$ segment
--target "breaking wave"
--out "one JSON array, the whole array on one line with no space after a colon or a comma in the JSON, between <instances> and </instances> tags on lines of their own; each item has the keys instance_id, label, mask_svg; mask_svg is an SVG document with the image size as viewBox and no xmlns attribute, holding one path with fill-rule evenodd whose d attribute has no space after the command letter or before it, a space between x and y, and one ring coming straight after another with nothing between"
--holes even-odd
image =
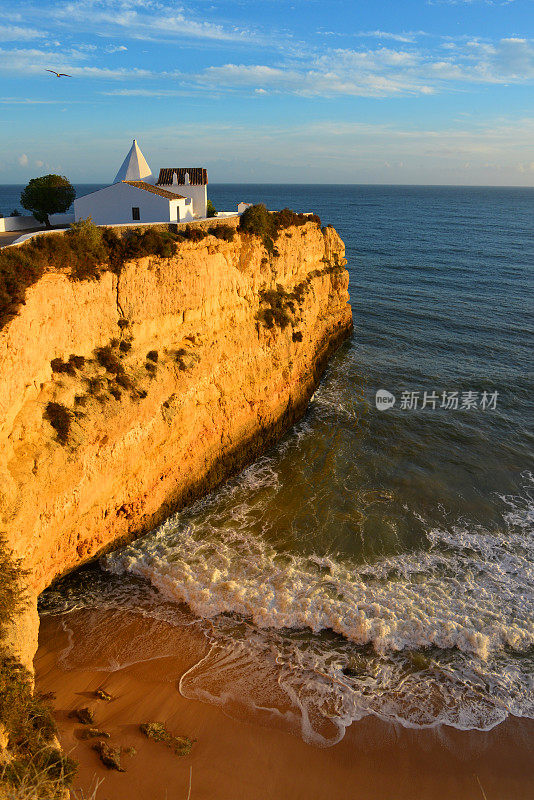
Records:
<instances>
[{"instance_id":1,"label":"breaking wave","mask_svg":"<svg viewBox=\"0 0 534 800\"><path fill-rule=\"evenodd\" d=\"M491 531L461 521L447 529L427 528L428 549L357 564L335 556L301 555L275 548L257 529L265 492L278 488L278 476L272 460L264 457L238 479L184 513L167 520L156 532L102 560L104 568L117 576L134 575L149 581L167 600L186 604L196 617L210 622L205 629L212 645L210 652L183 677L179 687L184 695L226 704L234 697L282 716L291 727L299 727L304 738L326 746L339 740L348 724L370 713L411 726L428 726L443 723L464 729L491 729L508 715L533 716L534 690L532 679L534 633L533 612L534 583L532 525L534 509L531 493L532 476L527 473L522 496L503 496L502 527Z\"/></svg>"}]
</instances>

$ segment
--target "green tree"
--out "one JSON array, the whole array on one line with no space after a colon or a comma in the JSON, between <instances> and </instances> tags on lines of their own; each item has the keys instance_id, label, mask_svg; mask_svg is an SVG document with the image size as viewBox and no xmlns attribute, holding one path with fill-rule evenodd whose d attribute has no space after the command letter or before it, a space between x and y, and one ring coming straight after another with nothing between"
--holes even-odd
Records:
<instances>
[{"instance_id":1,"label":"green tree","mask_svg":"<svg viewBox=\"0 0 534 800\"><path fill-rule=\"evenodd\" d=\"M207 205L207 217L214 217L218 214L212 202L208 198Z\"/></svg>"},{"instance_id":2,"label":"green tree","mask_svg":"<svg viewBox=\"0 0 534 800\"><path fill-rule=\"evenodd\" d=\"M50 214L66 212L72 204L76 195L75 189L66 177L54 174L51 174L32 179L21 194L21 203L24 208L30 211L37 220L44 223L47 228L51 227L49 219Z\"/></svg>"}]
</instances>

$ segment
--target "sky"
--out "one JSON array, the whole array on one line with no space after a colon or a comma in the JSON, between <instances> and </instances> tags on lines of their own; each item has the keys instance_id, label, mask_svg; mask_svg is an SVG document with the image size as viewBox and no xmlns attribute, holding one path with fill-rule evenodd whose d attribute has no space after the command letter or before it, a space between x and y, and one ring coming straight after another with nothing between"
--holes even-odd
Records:
<instances>
[{"instance_id":1,"label":"sky","mask_svg":"<svg viewBox=\"0 0 534 800\"><path fill-rule=\"evenodd\" d=\"M20 183L49 172L64 174L73 182L111 183L135 136L154 173L164 166L204 166L212 182L433 184L534 186L534 0L225 0L174 2L167 0L32 0L0 0L0 183ZM57 79L46 68L71 75Z\"/></svg>"}]
</instances>

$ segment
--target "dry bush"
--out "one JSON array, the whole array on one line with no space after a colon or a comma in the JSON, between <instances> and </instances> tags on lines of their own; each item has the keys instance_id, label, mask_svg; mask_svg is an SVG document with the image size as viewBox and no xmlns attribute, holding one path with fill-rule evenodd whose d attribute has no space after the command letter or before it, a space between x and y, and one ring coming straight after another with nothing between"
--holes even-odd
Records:
<instances>
[{"instance_id":1,"label":"dry bush","mask_svg":"<svg viewBox=\"0 0 534 800\"><path fill-rule=\"evenodd\" d=\"M235 234L235 230L232 226L225 224L221 224L219 225L213 226L208 229L208 234L209 234L221 240L229 242L233 241Z\"/></svg>"},{"instance_id":2,"label":"dry bush","mask_svg":"<svg viewBox=\"0 0 534 800\"><path fill-rule=\"evenodd\" d=\"M110 373L115 374L119 374L124 373L124 368L115 352L111 344L97 348L94 352L97 362Z\"/></svg>"},{"instance_id":3,"label":"dry bush","mask_svg":"<svg viewBox=\"0 0 534 800\"><path fill-rule=\"evenodd\" d=\"M56 432L56 437L59 443L63 445L67 445L72 419L72 412L67 409L63 404L55 402L48 402L43 416L52 426Z\"/></svg>"},{"instance_id":4,"label":"dry bush","mask_svg":"<svg viewBox=\"0 0 534 800\"><path fill-rule=\"evenodd\" d=\"M76 769L75 764L58 749L55 738L56 728L50 709L32 690L32 677L28 670L7 652L4 643L7 627L15 620L25 601L20 586L24 573L20 563L12 558L4 539L0 536L0 722L7 734L9 759L1 766L0 777L8 797L19 800L45 798L52 800L61 796L65 788L72 780Z\"/></svg>"},{"instance_id":5,"label":"dry bush","mask_svg":"<svg viewBox=\"0 0 534 800\"><path fill-rule=\"evenodd\" d=\"M260 301L263 306L257 314L257 319L271 329L276 326L283 330L293 321L293 315L295 312L295 307L294 296L285 291L279 284L275 290L262 290L260 294Z\"/></svg>"}]
</instances>

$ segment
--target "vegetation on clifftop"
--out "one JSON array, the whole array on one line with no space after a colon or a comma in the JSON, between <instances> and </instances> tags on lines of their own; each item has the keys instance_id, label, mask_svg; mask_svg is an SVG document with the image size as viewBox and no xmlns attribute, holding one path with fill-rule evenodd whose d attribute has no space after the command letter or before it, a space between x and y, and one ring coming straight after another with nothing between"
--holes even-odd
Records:
<instances>
[{"instance_id":1,"label":"vegetation on clifftop","mask_svg":"<svg viewBox=\"0 0 534 800\"><path fill-rule=\"evenodd\" d=\"M278 255L274 244L281 231L293 226L298 227L310 222L316 223L320 228L321 222L317 215L298 214L287 207L279 212L269 212L264 204L257 204L248 207L242 214L239 225L238 230L255 235L261 238L266 249L271 255Z\"/></svg>"},{"instance_id":2,"label":"vegetation on clifftop","mask_svg":"<svg viewBox=\"0 0 534 800\"><path fill-rule=\"evenodd\" d=\"M56 727L49 706L40 698L34 694L32 677L28 670L13 657L6 647L5 640L8 628L23 609L24 601L20 586L24 574L19 563L13 560L4 540L0 537L0 780L7 790L9 798L45 798L49 800L64 797L65 789L72 781L76 768L75 763L61 752L56 737Z\"/></svg>"},{"instance_id":3,"label":"vegetation on clifftop","mask_svg":"<svg viewBox=\"0 0 534 800\"><path fill-rule=\"evenodd\" d=\"M16 316L19 308L25 303L26 290L47 272L56 271L64 272L73 280L96 280L103 271L111 271L119 275L126 261L148 256L172 258L181 242L200 241L210 235L227 242L233 241L236 229L226 224L214 225L206 231L202 227L188 225L176 232L154 228L129 228L119 234L115 229L95 226L89 218L73 224L66 232L36 236L20 246L6 247L0 250L0 329ZM248 207L241 217L238 231L260 236L270 255L277 255L275 243L281 231L292 226L301 226L311 222L320 226L320 219L315 215L298 214L288 209L272 213L263 204Z\"/></svg>"},{"instance_id":4,"label":"vegetation on clifftop","mask_svg":"<svg viewBox=\"0 0 534 800\"><path fill-rule=\"evenodd\" d=\"M16 316L18 310L25 301L26 289L38 281L46 272L55 271L65 272L73 280L96 280L104 270L119 274L127 261L147 256L172 257L179 242L200 240L208 235L205 231L188 225L178 233L153 228L141 229L129 229L120 236L114 229L96 226L88 219L74 224L64 233L54 233L37 236L19 246L3 248L0 252L0 329ZM221 232L215 226L209 232L228 241L233 238L233 230L228 231L229 226L220 226Z\"/></svg>"}]
</instances>

